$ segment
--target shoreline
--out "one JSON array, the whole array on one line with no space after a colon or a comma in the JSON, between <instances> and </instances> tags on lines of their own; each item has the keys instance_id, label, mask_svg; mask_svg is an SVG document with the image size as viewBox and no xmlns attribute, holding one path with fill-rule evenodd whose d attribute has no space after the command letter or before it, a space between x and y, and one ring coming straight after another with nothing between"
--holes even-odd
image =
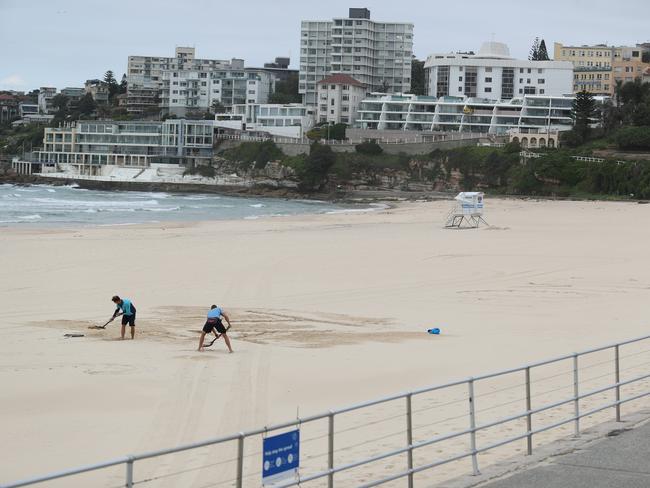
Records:
<instances>
[{"instance_id":1,"label":"shoreline","mask_svg":"<svg viewBox=\"0 0 650 488\"><path fill-rule=\"evenodd\" d=\"M102 181L85 179L50 177L39 175L18 175L9 177L0 177L0 183L24 186L36 185L67 186L74 184L83 189L105 191L115 191L164 192L175 194L192 194L196 193L213 194L234 197L264 197L288 200L322 201L328 203L351 204L378 203L432 201L452 200L458 192L463 190L437 191L408 190L380 188L339 190L331 192L309 193L302 193L293 188L268 186L263 184L247 187L228 185L210 185L202 183L186 183L127 181ZM483 191L487 198L494 199L531 201L608 202L635 202L639 204L649 204L650 200L611 195L562 196L546 195L524 195L493 193L488 189L481 188L471 191Z\"/></svg>"}]
</instances>

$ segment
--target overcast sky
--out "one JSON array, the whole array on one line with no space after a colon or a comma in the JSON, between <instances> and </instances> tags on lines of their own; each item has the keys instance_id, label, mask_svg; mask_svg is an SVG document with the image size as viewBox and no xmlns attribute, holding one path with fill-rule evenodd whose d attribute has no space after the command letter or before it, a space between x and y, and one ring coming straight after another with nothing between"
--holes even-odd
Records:
<instances>
[{"instance_id":1,"label":"overcast sky","mask_svg":"<svg viewBox=\"0 0 650 488\"><path fill-rule=\"evenodd\" d=\"M553 41L568 44L606 43L619 45L650 41L650 0L547 0L543 1L469 0L460 1L436 0L366 0L361 2L337 0L103 0L0 0L0 89L29 90L43 86L83 86L85 79L100 78L110 68L119 80L126 69L128 55L174 56L174 46L194 46L198 58L219 59L244 58L247 66L260 66L278 56L291 56L293 68L298 66L300 31L300 21L304 19L316 20L347 16L349 7L369 7L371 18L378 21L401 21L414 23L414 54L421 59L431 53L478 49L483 41L492 39L507 43L514 57L526 58L535 35L544 38L552 57Z\"/></svg>"}]
</instances>

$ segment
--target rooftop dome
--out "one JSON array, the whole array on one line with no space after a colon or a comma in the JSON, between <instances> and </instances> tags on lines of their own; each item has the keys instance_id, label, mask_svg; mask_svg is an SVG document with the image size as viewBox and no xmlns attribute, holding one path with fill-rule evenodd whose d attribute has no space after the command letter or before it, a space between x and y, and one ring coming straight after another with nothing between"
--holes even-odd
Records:
<instances>
[{"instance_id":1,"label":"rooftop dome","mask_svg":"<svg viewBox=\"0 0 650 488\"><path fill-rule=\"evenodd\" d=\"M510 54L508 46L504 43L497 42L493 41L483 43L476 57L491 58L510 58Z\"/></svg>"}]
</instances>

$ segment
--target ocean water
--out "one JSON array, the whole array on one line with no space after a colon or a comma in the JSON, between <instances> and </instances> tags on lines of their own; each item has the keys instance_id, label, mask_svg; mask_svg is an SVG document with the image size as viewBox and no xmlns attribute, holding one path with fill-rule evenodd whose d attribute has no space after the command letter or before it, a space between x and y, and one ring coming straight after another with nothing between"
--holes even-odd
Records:
<instances>
[{"instance_id":1,"label":"ocean water","mask_svg":"<svg viewBox=\"0 0 650 488\"><path fill-rule=\"evenodd\" d=\"M236 219L246 219L303 214L330 213L365 210L371 211L379 207L373 206L362 209L337 205L326 202L297 200L286 200L274 198L232 197L209 194L184 194L157 192L124 192L87 190L73 186L52 186L44 185L22 186L3 184L0 188L0 227L19 226L77 226L128 225L166 221L194 221Z\"/></svg>"}]
</instances>

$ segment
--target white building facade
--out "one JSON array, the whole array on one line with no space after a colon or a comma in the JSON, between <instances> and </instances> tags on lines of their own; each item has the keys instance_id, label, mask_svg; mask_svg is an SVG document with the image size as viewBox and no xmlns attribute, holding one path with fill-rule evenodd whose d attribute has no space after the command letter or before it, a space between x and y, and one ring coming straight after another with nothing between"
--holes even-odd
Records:
<instances>
[{"instance_id":1,"label":"white building facade","mask_svg":"<svg viewBox=\"0 0 650 488\"><path fill-rule=\"evenodd\" d=\"M155 112L157 108L165 108L161 100L160 93L163 89L164 74L169 71L184 72L200 71L205 72L216 70L244 70L244 63L243 59L219 60L199 59L195 58L195 49L190 47L176 47L174 57L128 56L127 77L127 109L130 114L135 115L150 112Z\"/></svg>"},{"instance_id":2,"label":"white building facade","mask_svg":"<svg viewBox=\"0 0 650 488\"><path fill-rule=\"evenodd\" d=\"M357 119L357 111L360 103L365 98L366 90L363 84L348 75L340 74L335 74L327 77L318 82L318 94L317 117L318 122L351 124Z\"/></svg>"},{"instance_id":3,"label":"white building facade","mask_svg":"<svg viewBox=\"0 0 650 488\"><path fill-rule=\"evenodd\" d=\"M425 70L427 94L434 97L453 96L463 96L471 98L485 98L499 100L506 100L527 95L561 96L573 93L573 66L570 62L560 61L539 61L517 60L510 57L508 48L504 43L488 42L483 44L478 54L459 53L430 55L425 62Z\"/></svg>"},{"instance_id":4,"label":"white building facade","mask_svg":"<svg viewBox=\"0 0 650 488\"><path fill-rule=\"evenodd\" d=\"M253 104L266 103L273 88L273 76L269 73L262 70L229 70L215 69L213 70L171 70L162 72L161 106L163 113L184 116L189 111L207 111L216 102L226 107L231 107L238 104Z\"/></svg>"},{"instance_id":5,"label":"white building facade","mask_svg":"<svg viewBox=\"0 0 650 488\"><path fill-rule=\"evenodd\" d=\"M303 104L311 106L317 106L317 83L326 76L339 73L351 76L367 87L368 91L405 92L410 91L411 81L411 64L413 44L413 23L377 22L370 20L370 10L363 8L350 8L348 18L335 18L330 21L302 21L301 26L301 49L299 79L299 91L303 96Z\"/></svg>"},{"instance_id":6,"label":"white building facade","mask_svg":"<svg viewBox=\"0 0 650 488\"><path fill-rule=\"evenodd\" d=\"M447 131L488 133L501 135L513 130L524 133L535 133L568 130L572 128L571 110L574 96L566 96L526 95L508 100L499 101L479 98L453 97L449 96L439 97L408 95L396 95L374 94L361 103L356 126L363 129L418 131Z\"/></svg>"},{"instance_id":7,"label":"white building facade","mask_svg":"<svg viewBox=\"0 0 650 488\"><path fill-rule=\"evenodd\" d=\"M215 119L215 128L229 130L251 132L263 132L274 136L301 139L314 125L315 117L315 109L301 104L244 104L233 106L232 114L216 114Z\"/></svg>"}]
</instances>

